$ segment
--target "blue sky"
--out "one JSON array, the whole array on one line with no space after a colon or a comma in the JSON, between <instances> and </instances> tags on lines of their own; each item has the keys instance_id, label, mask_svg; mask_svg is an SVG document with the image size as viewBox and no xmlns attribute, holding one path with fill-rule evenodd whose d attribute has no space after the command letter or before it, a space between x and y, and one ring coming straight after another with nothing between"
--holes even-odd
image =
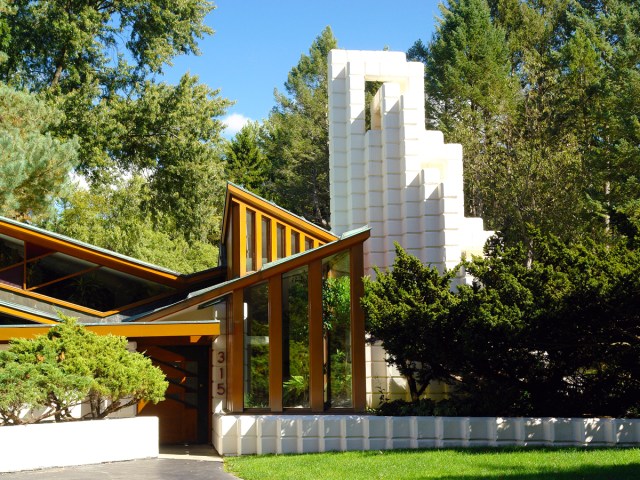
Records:
<instances>
[{"instance_id":1,"label":"blue sky","mask_svg":"<svg viewBox=\"0 0 640 480\"><path fill-rule=\"evenodd\" d=\"M291 68L298 63L301 54L307 53L313 41L327 25L331 26L339 48L361 50L380 50L387 46L390 50L405 51L419 38L426 42L431 38L438 10L438 0L341 0L310 1L306 0L213 0L218 7L207 16L206 23L217 33L200 41L202 56L183 56L175 59L173 67L166 69L164 79L173 84L187 71L200 77L200 81L212 88L221 90L220 95L236 102L228 111L226 119L228 123L227 136L232 135L246 119L259 120L266 118L274 104L273 93L275 88L281 90Z\"/></svg>"}]
</instances>

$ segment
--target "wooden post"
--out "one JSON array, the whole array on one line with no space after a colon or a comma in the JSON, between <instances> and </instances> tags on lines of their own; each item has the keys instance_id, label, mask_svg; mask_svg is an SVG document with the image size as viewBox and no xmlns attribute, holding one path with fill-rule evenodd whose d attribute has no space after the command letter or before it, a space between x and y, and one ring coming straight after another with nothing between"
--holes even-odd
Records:
<instances>
[{"instance_id":1,"label":"wooden post","mask_svg":"<svg viewBox=\"0 0 640 480\"><path fill-rule=\"evenodd\" d=\"M324 360L323 349L322 314L322 261L318 259L309 264L308 278L309 322L309 346L310 368L310 406L313 413L321 413L324 409L324 385L323 364Z\"/></svg>"},{"instance_id":2,"label":"wooden post","mask_svg":"<svg viewBox=\"0 0 640 480\"><path fill-rule=\"evenodd\" d=\"M282 412L283 402L282 344L282 278L280 274L269 278L269 386L270 408L272 412L277 413Z\"/></svg>"},{"instance_id":3,"label":"wooden post","mask_svg":"<svg viewBox=\"0 0 640 480\"><path fill-rule=\"evenodd\" d=\"M353 407L356 412L364 412L366 407L366 380L365 357L365 328L364 313L360 303L360 299L364 294L364 286L362 278L364 276L363 255L363 244L360 243L351 247L350 251L351 317L352 379L352 395Z\"/></svg>"}]
</instances>

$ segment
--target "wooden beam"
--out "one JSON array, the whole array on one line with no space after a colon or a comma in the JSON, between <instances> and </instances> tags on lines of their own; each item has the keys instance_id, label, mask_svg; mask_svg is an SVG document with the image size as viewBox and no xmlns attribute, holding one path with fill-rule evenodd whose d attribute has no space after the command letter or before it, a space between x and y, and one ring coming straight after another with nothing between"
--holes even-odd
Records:
<instances>
[{"instance_id":1,"label":"wooden beam","mask_svg":"<svg viewBox=\"0 0 640 480\"><path fill-rule=\"evenodd\" d=\"M244 362L244 306L243 289L233 290L231 301L232 314L230 331L227 334L227 375L228 381L227 402L227 406L230 412L237 413L242 413L244 406L243 402L244 392L243 378Z\"/></svg>"},{"instance_id":2,"label":"wooden beam","mask_svg":"<svg viewBox=\"0 0 640 480\"><path fill-rule=\"evenodd\" d=\"M277 413L282 412L283 406L283 371L282 348L282 276L274 276L269 279L269 386L270 408L272 412Z\"/></svg>"},{"instance_id":3,"label":"wooden beam","mask_svg":"<svg viewBox=\"0 0 640 480\"><path fill-rule=\"evenodd\" d=\"M356 244L364 242L370 235L370 231L366 230L343 240L324 245L308 253L274 265L224 284L218 288L214 288L201 295L196 296L172 306L155 312L144 317L144 322L166 317L172 314L185 309L225 295L232 291L265 281L272 277L301 267L310 263L316 259L321 259L347 249Z\"/></svg>"},{"instance_id":4,"label":"wooden beam","mask_svg":"<svg viewBox=\"0 0 640 480\"><path fill-rule=\"evenodd\" d=\"M205 336L214 337L220 335L220 324L211 322L194 323L182 322L155 322L151 323L129 323L107 324L87 324L85 328L100 335L106 335L110 334L129 337L182 337L197 338ZM30 325L26 326L0 326L0 341L7 341L13 338L32 338L36 336L46 334L53 325Z\"/></svg>"},{"instance_id":5,"label":"wooden beam","mask_svg":"<svg viewBox=\"0 0 640 480\"><path fill-rule=\"evenodd\" d=\"M179 280L179 275L154 268L155 266L139 263L132 259L128 259L97 248L90 245L77 243L71 239L67 240L58 236L51 235L47 232L34 230L0 220L0 232L8 236L49 249L133 275L142 278L175 287Z\"/></svg>"},{"instance_id":6,"label":"wooden beam","mask_svg":"<svg viewBox=\"0 0 640 480\"><path fill-rule=\"evenodd\" d=\"M308 276L308 298L309 332L310 384L310 407L312 412L319 413L324 410L324 370L323 366L324 358L322 323L322 261L319 259L314 261L309 265Z\"/></svg>"},{"instance_id":7,"label":"wooden beam","mask_svg":"<svg viewBox=\"0 0 640 480\"><path fill-rule=\"evenodd\" d=\"M364 275L363 252L363 244L359 243L350 247L350 288L351 315L352 381L352 395L353 407L356 412L364 412L366 407L366 381L365 358L365 329L364 312L360 304L360 300L364 294L364 286L362 278Z\"/></svg>"}]
</instances>

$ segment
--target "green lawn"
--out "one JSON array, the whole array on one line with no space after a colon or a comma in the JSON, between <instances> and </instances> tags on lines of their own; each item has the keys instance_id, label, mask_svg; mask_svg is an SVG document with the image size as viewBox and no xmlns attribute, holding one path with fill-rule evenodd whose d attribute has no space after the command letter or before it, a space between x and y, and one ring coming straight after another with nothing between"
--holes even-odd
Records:
<instances>
[{"instance_id":1,"label":"green lawn","mask_svg":"<svg viewBox=\"0 0 640 480\"><path fill-rule=\"evenodd\" d=\"M483 449L407 450L333 453L297 455L277 455L230 457L225 459L225 469L245 480L292 479L362 480L381 479L399 480L408 479L508 479L519 480L542 479L605 479L609 480L640 479L640 449L565 449Z\"/></svg>"}]
</instances>

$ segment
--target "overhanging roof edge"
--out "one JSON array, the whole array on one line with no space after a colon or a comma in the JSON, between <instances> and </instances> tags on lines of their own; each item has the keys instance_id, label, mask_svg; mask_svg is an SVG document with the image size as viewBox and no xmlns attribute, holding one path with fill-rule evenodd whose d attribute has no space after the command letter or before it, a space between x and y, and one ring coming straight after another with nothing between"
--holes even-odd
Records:
<instances>
[{"instance_id":1,"label":"overhanging roof edge","mask_svg":"<svg viewBox=\"0 0 640 480\"><path fill-rule=\"evenodd\" d=\"M0 223L4 222L15 227L22 228L26 230L66 242L73 245L91 250L101 254L106 255L147 268L179 277L183 277L183 274L161 266L156 265L116 252L74 239L70 237L47 230L28 224L0 216Z\"/></svg>"}]
</instances>

